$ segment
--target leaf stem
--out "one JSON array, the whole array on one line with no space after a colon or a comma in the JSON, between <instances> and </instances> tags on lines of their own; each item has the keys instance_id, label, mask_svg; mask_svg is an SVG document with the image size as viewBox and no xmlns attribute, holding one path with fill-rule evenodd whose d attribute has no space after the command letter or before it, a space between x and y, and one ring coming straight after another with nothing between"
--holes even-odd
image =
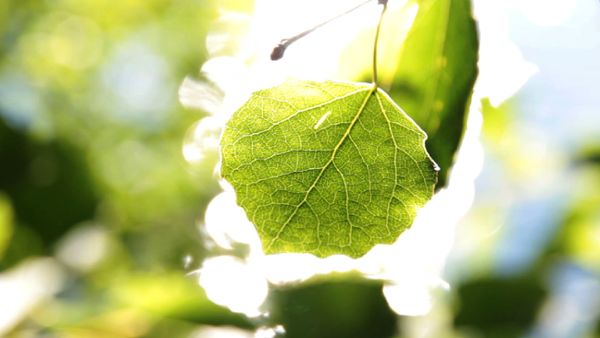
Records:
<instances>
[{"instance_id":1,"label":"leaf stem","mask_svg":"<svg viewBox=\"0 0 600 338\"><path fill-rule=\"evenodd\" d=\"M372 82L376 88L378 86L377 63L377 57L378 45L379 37L383 19L384 13L386 12L388 0L378 0L379 4L383 5L380 15L376 30L374 41L372 67Z\"/></svg>"},{"instance_id":2,"label":"leaf stem","mask_svg":"<svg viewBox=\"0 0 600 338\"><path fill-rule=\"evenodd\" d=\"M358 5L319 24L290 38L285 38L281 40L278 44L273 50L270 57L274 61L278 60L282 58L287 47L296 41L312 32L317 29L333 21L354 11L372 1L373 0L366 0ZM380 0L379 3L383 3Z\"/></svg>"}]
</instances>

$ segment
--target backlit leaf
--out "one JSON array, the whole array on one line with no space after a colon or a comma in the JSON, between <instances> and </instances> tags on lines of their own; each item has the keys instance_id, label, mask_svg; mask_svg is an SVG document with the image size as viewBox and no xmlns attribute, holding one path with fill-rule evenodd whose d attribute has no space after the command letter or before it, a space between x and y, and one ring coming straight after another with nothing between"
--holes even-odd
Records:
<instances>
[{"instance_id":1,"label":"backlit leaf","mask_svg":"<svg viewBox=\"0 0 600 338\"><path fill-rule=\"evenodd\" d=\"M327 82L296 82L256 92L233 116L227 125L222 138L222 176L235 187L238 205L245 209L248 217L256 226L266 253L307 252L321 257L336 254L343 254L353 257L362 256L376 244L393 242L406 229L411 226L417 211L431 198L437 175L436 166L427 153L424 146L426 135L383 91L370 84Z\"/></svg>"}]
</instances>

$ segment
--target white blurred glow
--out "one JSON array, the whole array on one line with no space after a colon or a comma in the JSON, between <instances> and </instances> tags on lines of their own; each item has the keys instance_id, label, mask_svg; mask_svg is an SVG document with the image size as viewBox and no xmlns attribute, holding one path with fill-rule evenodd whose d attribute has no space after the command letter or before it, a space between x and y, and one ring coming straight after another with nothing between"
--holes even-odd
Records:
<instances>
[{"instance_id":1,"label":"white blurred glow","mask_svg":"<svg viewBox=\"0 0 600 338\"><path fill-rule=\"evenodd\" d=\"M262 266L262 271L270 282L277 285L293 282L300 282L308 279L315 274L315 269L318 268L320 261L317 257L309 254L279 254L275 255L271 255L255 258Z\"/></svg>"},{"instance_id":2,"label":"white blurred glow","mask_svg":"<svg viewBox=\"0 0 600 338\"><path fill-rule=\"evenodd\" d=\"M417 316L424 315L430 311L431 307L431 296L428 288L419 283L415 283L411 285L404 283L399 285L395 284L385 285L383 288L383 293L391 309L398 314L409 316Z\"/></svg>"},{"instance_id":3,"label":"white blurred glow","mask_svg":"<svg viewBox=\"0 0 600 338\"><path fill-rule=\"evenodd\" d=\"M189 269L194 260L192 256L190 255L186 255L182 260L183 265L184 269Z\"/></svg>"},{"instance_id":4,"label":"white blurred glow","mask_svg":"<svg viewBox=\"0 0 600 338\"><path fill-rule=\"evenodd\" d=\"M245 244L249 246L252 251L260 250L260 241L257 233L252 224L248 221L244 212L235 202L235 195L233 191L226 191L219 194L210 201L205 214L205 222L204 226L207 233L216 244L223 248L232 249L234 244Z\"/></svg>"},{"instance_id":5,"label":"white blurred glow","mask_svg":"<svg viewBox=\"0 0 600 338\"><path fill-rule=\"evenodd\" d=\"M28 314L31 310L54 294L59 291L64 281L64 276L58 264L54 261L50 259L38 259L25 262L10 270L4 272L0 274L0 337L8 331Z\"/></svg>"},{"instance_id":6,"label":"white blurred glow","mask_svg":"<svg viewBox=\"0 0 600 338\"><path fill-rule=\"evenodd\" d=\"M208 60L204 63L201 70L208 78L212 82L219 85L220 88L226 89L225 93L229 94L243 88L247 85L246 76L248 75L246 67L241 59L230 56L221 56L219 57L215 57Z\"/></svg>"},{"instance_id":7,"label":"white blurred glow","mask_svg":"<svg viewBox=\"0 0 600 338\"><path fill-rule=\"evenodd\" d=\"M222 107L223 94L221 93L215 88L208 83L195 80L189 77L186 77L180 86L178 94L179 94L179 100L183 106L187 108L198 109L204 112L216 115L223 114Z\"/></svg>"},{"instance_id":8,"label":"white blurred glow","mask_svg":"<svg viewBox=\"0 0 600 338\"><path fill-rule=\"evenodd\" d=\"M215 303L226 307L235 312L242 313L250 317L256 317L261 315L260 307L264 302L268 293L268 285L266 279L251 265L245 264L245 262L236 258L229 256L221 256L206 259L199 271L199 283L205 290L208 298Z\"/></svg>"},{"instance_id":9,"label":"white blurred glow","mask_svg":"<svg viewBox=\"0 0 600 338\"><path fill-rule=\"evenodd\" d=\"M540 26L558 26L568 21L574 13L577 6L578 0L524 0L512 0L507 2L508 5L517 9L532 22Z\"/></svg>"},{"instance_id":10,"label":"white blurred glow","mask_svg":"<svg viewBox=\"0 0 600 338\"><path fill-rule=\"evenodd\" d=\"M224 55L229 55L233 52L239 50L240 41L238 37L245 34L248 30L251 19L250 14L239 12L219 8L219 17L211 26L211 30L207 33L206 40L206 48L209 54L214 57Z\"/></svg>"},{"instance_id":11,"label":"white blurred glow","mask_svg":"<svg viewBox=\"0 0 600 338\"><path fill-rule=\"evenodd\" d=\"M253 333L248 331L233 327L203 327L196 330L188 337L191 338L252 338L254 337Z\"/></svg>"},{"instance_id":12,"label":"white blurred glow","mask_svg":"<svg viewBox=\"0 0 600 338\"><path fill-rule=\"evenodd\" d=\"M254 336L254 338L275 338L282 335L286 332L283 326L279 325L278 325L274 327L264 327L258 328Z\"/></svg>"},{"instance_id":13,"label":"white blurred glow","mask_svg":"<svg viewBox=\"0 0 600 338\"><path fill-rule=\"evenodd\" d=\"M355 270L354 261L348 257L344 256L336 255L321 259L309 254L285 254L265 255L261 252L250 257L249 261L253 264L258 265L269 281L276 285L286 284L292 282L299 282L304 281L318 274L325 274L333 272L347 272Z\"/></svg>"},{"instance_id":14,"label":"white blurred glow","mask_svg":"<svg viewBox=\"0 0 600 338\"><path fill-rule=\"evenodd\" d=\"M76 228L63 237L59 243L56 256L65 264L74 269L81 271L88 271L98 264L107 253L109 241L108 235L104 227L97 225L85 225Z\"/></svg>"},{"instance_id":15,"label":"white blurred glow","mask_svg":"<svg viewBox=\"0 0 600 338\"><path fill-rule=\"evenodd\" d=\"M210 158L215 159L215 164L219 156L218 154L220 135L224 124L222 120L216 117L208 116L193 124L187 131L183 142L182 153L185 160L191 164L199 164Z\"/></svg>"},{"instance_id":16,"label":"white blurred glow","mask_svg":"<svg viewBox=\"0 0 600 338\"><path fill-rule=\"evenodd\" d=\"M506 3L483 0L474 0L474 14L477 19L480 38L479 73L475 93L475 97L483 98L488 97L492 105L496 107L516 93L527 81L533 75L538 71L538 67L524 59L518 46L510 39Z\"/></svg>"}]
</instances>

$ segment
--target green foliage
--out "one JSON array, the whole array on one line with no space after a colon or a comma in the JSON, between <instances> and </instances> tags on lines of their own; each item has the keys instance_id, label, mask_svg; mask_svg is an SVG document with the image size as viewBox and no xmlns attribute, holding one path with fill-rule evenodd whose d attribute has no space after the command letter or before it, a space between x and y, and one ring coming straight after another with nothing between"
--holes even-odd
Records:
<instances>
[{"instance_id":1,"label":"green foliage","mask_svg":"<svg viewBox=\"0 0 600 338\"><path fill-rule=\"evenodd\" d=\"M10 202L4 194L0 193L0 260L3 257L4 251L12 235L13 227L13 219L12 210Z\"/></svg>"},{"instance_id":2,"label":"green foliage","mask_svg":"<svg viewBox=\"0 0 600 338\"><path fill-rule=\"evenodd\" d=\"M425 134L384 92L372 85L329 82L304 82L288 84L257 92L230 120L222 137L223 175L236 189L238 202L246 211L249 218L257 227L266 253L293 252L309 252L321 257L335 254L343 254L353 257L362 256L376 244L392 242L412 224L416 211L431 198L436 178L436 167L424 148Z\"/></svg>"},{"instance_id":3,"label":"green foliage","mask_svg":"<svg viewBox=\"0 0 600 338\"><path fill-rule=\"evenodd\" d=\"M438 187L442 187L446 184L447 176L464 130L464 123L469 100L477 74L478 40L476 24L471 15L470 0L425 0L419 2L419 11L405 42L398 60L397 71L390 85L390 95L424 130L428 134L427 148L432 157L439 165L441 169L439 177Z\"/></svg>"},{"instance_id":4,"label":"green foliage","mask_svg":"<svg viewBox=\"0 0 600 338\"><path fill-rule=\"evenodd\" d=\"M317 338L335 337L354 338L385 338L394 336L396 321L396 317L387 304L381 290L381 282L366 280L350 275L330 275L322 278L316 278L300 285L294 285L275 289L270 298L270 302L274 310L270 316L273 323L281 324L286 328L286 338L302 338L306 337Z\"/></svg>"},{"instance_id":5,"label":"green foliage","mask_svg":"<svg viewBox=\"0 0 600 338\"><path fill-rule=\"evenodd\" d=\"M245 328L252 328L253 326L247 318L242 315L232 313L228 310L209 301L203 289L199 287L195 280L175 272L168 274L129 274L126 279L117 284L110 290L111 297L118 305L140 310L159 317L183 320L196 323L215 325L230 325Z\"/></svg>"},{"instance_id":6,"label":"green foliage","mask_svg":"<svg viewBox=\"0 0 600 338\"><path fill-rule=\"evenodd\" d=\"M50 142L41 142L28 139L25 134L17 130L10 128L0 121L0 140L4 146L0 152L0 158L11 164L0 168L0 191L5 191L12 201L15 214L19 221L33 229L43 237L48 244L52 244L74 225L85 220L92 218L98 199L91 176L89 168L80 154L81 150L62 140L57 140Z\"/></svg>"},{"instance_id":7,"label":"green foliage","mask_svg":"<svg viewBox=\"0 0 600 338\"><path fill-rule=\"evenodd\" d=\"M600 151L599 144L584 147L574 159L570 174L569 184L573 188L569 200L569 206L565 212L561 221L562 225L555 235L554 242L548 249L547 254L550 258L544 263L551 264L556 254L568 256L579 265L595 273L600 272L600 227L600 195L598 191L600 187Z\"/></svg>"},{"instance_id":8,"label":"green foliage","mask_svg":"<svg viewBox=\"0 0 600 338\"><path fill-rule=\"evenodd\" d=\"M25 1L0 1L0 195L4 197L0 203L0 252L0 274L3 279L35 256L49 256L62 263L58 254L71 234L83 223L101 227L110 238L110 245L96 264L84 270L65 268L64 293L34 308L51 314L42 321L30 313L23 317L24 327L15 326L15 337L33 329L32 335L132 337L136 334L111 334L120 330L127 331L139 324L134 320L127 320L123 312L151 312L150 307L139 307L131 302L116 305L106 301L106 292L118 277L125 280L141 271L185 276L181 257L192 255L196 267L205 252L195 222L218 187L210 171L198 174L186 165L181 157L182 137L191 124L202 116L196 111L185 111L177 101L177 88L182 77L196 72L206 57L204 42L208 26L215 14L215 2L211 0L163 0L106 2L102 0ZM165 311L153 317L142 314L150 325L168 315L176 302L207 304L182 305L173 316L178 318L177 324L197 326L205 315L217 318L209 323L222 323L235 316L225 309L210 313L206 297L191 293L155 298L154 307ZM176 290L171 283L155 277L156 289ZM80 243L82 258L95 248ZM191 278L186 288L202 292ZM63 335L62 329L74 327L81 331ZM1 324L0 336L11 336ZM21 284L27 293L29 282ZM134 293L135 287L122 291ZM118 320L103 321L108 316Z\"/></svg>"},{"instance_id":9,"label":"green foliage","mask_svg":"<svg viewBox=\"0 0 600 338\"><path fill-rule=\"evenodd\" d=\"M460 308L456 314L454 321L457 327L467 327L478 330L488 337L522 337L535 320L547 292L535 279L520 277L511 279L489 278L474 280L462 285L458 291L460 299Z\"/></svg>"}]
</instances>

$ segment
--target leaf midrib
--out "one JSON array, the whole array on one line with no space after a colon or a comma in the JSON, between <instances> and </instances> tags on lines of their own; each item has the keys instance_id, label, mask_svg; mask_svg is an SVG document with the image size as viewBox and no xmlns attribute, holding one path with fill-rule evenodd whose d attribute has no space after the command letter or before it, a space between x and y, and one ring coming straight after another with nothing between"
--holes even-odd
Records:
<instances>
[{"instance_id":1,"label":"leaf midrib","mask_svg":"<svg viewBox=\"0 0 600 338\"><path fill-rule=\"evenodd\" d=\"M298 211L307 201L310 194L322 177L324 173L330 166L333 162L338 151L342 145L349 136L351 131L364 110L369 100L374 93L376 93L377 87L374 83L368 91L362 103L350 124L340 139L340 141L336 144L328 161L322 168L317 176L311 185L307 190L301 202L296 206L294 210L280 228L277 233L265 248L265 252L269 252L274 243L278 240L281 234L296 215ZM321 246L319 234L319 225L317 225L317 236L319 243Z\"/></svg>"}]
</instances>

